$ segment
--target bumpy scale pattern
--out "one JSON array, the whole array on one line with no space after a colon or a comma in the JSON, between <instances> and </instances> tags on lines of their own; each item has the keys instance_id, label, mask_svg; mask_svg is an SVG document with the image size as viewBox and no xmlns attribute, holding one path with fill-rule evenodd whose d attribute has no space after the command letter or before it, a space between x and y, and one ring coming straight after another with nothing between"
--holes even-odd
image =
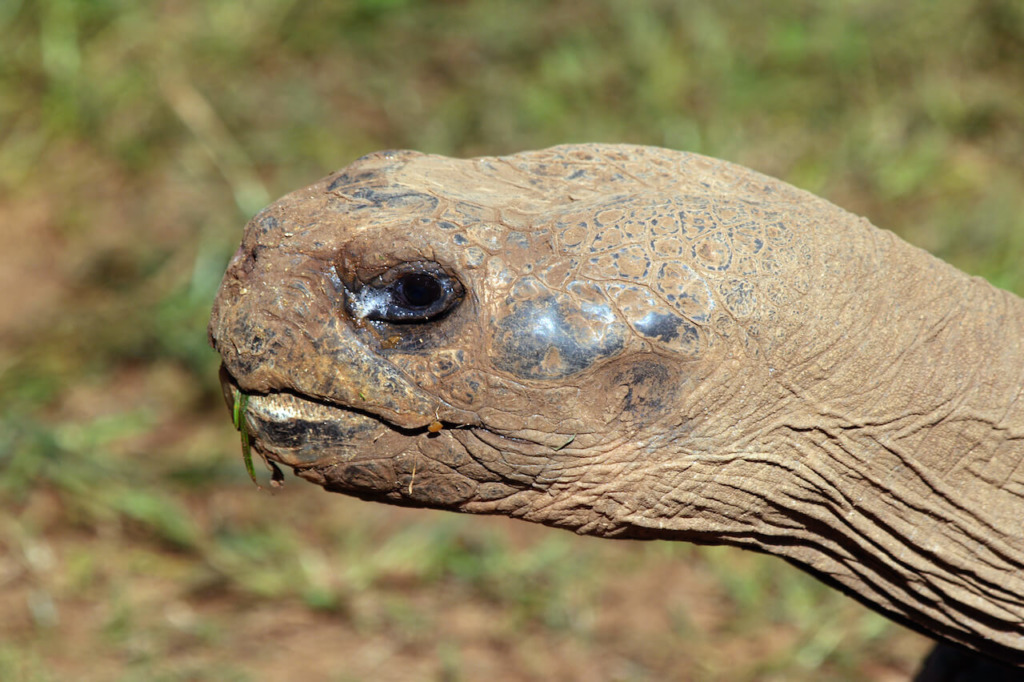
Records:
<instances>
[{"instance_id":1,"label":"bumpy scale pattern","mask_svg":"<svg viewBox=\"0 0 1024 682\"><path fill-rule=\"evenodd\" d=\"M486 187L490 179L529 188L522 193L504 193L510 205L504 208L490 196L486 206L470 191L457 191L456 201L443 210L442 220L453 228L469 228L455 234L455 243L465 246L467 263L478 266L490 255L498 259L496 282L510 285L507 303L514 311L497 323L505 331L502 368L528 378L547 379L569 375L589 365L597 357L611 355L624 348L631 336L671 353L695 357L716 340L707 332L756 334L758 325L747 320L756 310L761 320L769 319L785 288L806 289L807 281L788 272L785 285L780 274L781 267L812 256L806 239L798 247L791 236L803 213L791 210L794 202L806 202L808 196L765 176L700 156L641 147L630 148L592 146L556 148L494 159L474 159L472 177ZM509 271L506 262L524 263ZM745 333L736 322L747 321Z\"/></svg>"},{"instance_id":2,"label":"bumpy scale pattern","mask_svg":"<svg viewBox=\"0 0 1024 682\"><path fill-rule=\"evenodd\" d=\"M571 145L509 156L459 160L407 152L376 153L358 160L332 181L327 191L344 202L338 209L361 221L435 234L454 247L460 267L488 272L482 295L490 297L491 355L496 367L520 378L546 380L569 376L627 350L648 350L695 358L724 338L736 338L754 355L772 340L760 338L762 329L773 329L778 307L797 304L807 288L822 200L752 170L698 155L652 148L616 145Z\"/></svg>"}]
</instances>

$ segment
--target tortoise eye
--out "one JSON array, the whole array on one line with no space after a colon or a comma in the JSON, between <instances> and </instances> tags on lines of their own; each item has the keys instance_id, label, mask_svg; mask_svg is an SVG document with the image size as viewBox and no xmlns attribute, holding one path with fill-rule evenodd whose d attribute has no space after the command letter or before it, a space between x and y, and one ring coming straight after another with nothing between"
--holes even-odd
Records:
<instances>
[{"instance_id":1,"label":"tortoise eye","mask_svg":"<svg viewBox=\"0 0 1024 682\"><path fill-rule=\"evenodd\" d=\"M464 291L460 282L434 263L408 263L396 267L382 274L355 292L349 291L348 310L353 317L390 322L417 322L428 321L445 313L456 305L462 298Z\"/></svg>"},{"instance_id":2,"label":"tortoise eye","mask_svg":"<svg viewBox=\"0 0 1024 682\"><path fill-rule=\"evenodd\" d=\"M421 310L429 308L443 298L445 293L442 283L432 275L424 273L410 273L400 277L393 285L395 303L409 310Z\"/></svg>"}]
</instances>

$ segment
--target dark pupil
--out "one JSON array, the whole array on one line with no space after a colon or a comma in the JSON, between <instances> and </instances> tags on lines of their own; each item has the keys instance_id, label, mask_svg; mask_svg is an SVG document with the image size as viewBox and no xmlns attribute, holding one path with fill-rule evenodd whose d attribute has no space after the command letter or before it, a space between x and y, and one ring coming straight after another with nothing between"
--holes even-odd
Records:
<instances>
[{"instance_id":1,"label":"dark pupil","mask_svg":"<svg viewBox=\"0 0 1024 682\"><path fill-rule=\"evenodd\" d=\"M423 274L407 274L397 281L397 292L402 304L411 308L425 308L430 306L440 299L443 292L440 284L434 277Z\"/></svg>"}]
</instances>

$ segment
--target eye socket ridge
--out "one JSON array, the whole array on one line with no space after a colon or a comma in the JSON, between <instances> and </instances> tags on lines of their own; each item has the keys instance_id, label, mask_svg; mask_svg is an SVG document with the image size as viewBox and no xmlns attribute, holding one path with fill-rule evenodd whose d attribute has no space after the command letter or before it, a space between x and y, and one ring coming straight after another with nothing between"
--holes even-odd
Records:
<instances>
[{"instance_id":1,"label":"eye socket ridge","mask_svg":"<svg viewBox=\"0 0 1024 682\"><path fill-rule=\"evenodd\" d=\"M464 290L460 282L437 265L430 263L406 263L386 271L356 291L348 291L348 311L354 318L393 322L419 322L431 320L447 312L461 300Z\"/></svg>"}]
</instances>

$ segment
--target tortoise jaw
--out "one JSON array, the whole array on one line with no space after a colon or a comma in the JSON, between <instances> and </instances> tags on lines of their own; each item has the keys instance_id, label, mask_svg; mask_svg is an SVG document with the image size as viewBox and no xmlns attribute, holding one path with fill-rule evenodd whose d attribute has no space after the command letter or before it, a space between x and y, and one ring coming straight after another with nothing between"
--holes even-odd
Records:
<instances>
[{"instance_id":1,"label":"tortoise jaw","mask_svg":"<svg viewBox=\"0 0 1024 682\"><path fill-rule=\"evenodd\" d=\"M222 390L228 409L233 415L236 428L243 433L243 451L249 443L265 459L295 468L301 468L348 461L355 458L361 446L393 428L384 422L367 414L281 392L263 394L246 392L239 388L229 372L222 367L220 374Z\"/></svg>"},{"instance_id":2,"label":"tortoise jaw","mask_svg":"<svg viewBox=\"0 0 1024 682\"><path fill-rule=\"evenodd\" d=\"M358 447L391 428L376 418L360 413L303 399L286 393L249 396L244 421L260 453L287 466L299 468L325 464L350 461L356 456Z\"/></svg>"}]
</instances>

